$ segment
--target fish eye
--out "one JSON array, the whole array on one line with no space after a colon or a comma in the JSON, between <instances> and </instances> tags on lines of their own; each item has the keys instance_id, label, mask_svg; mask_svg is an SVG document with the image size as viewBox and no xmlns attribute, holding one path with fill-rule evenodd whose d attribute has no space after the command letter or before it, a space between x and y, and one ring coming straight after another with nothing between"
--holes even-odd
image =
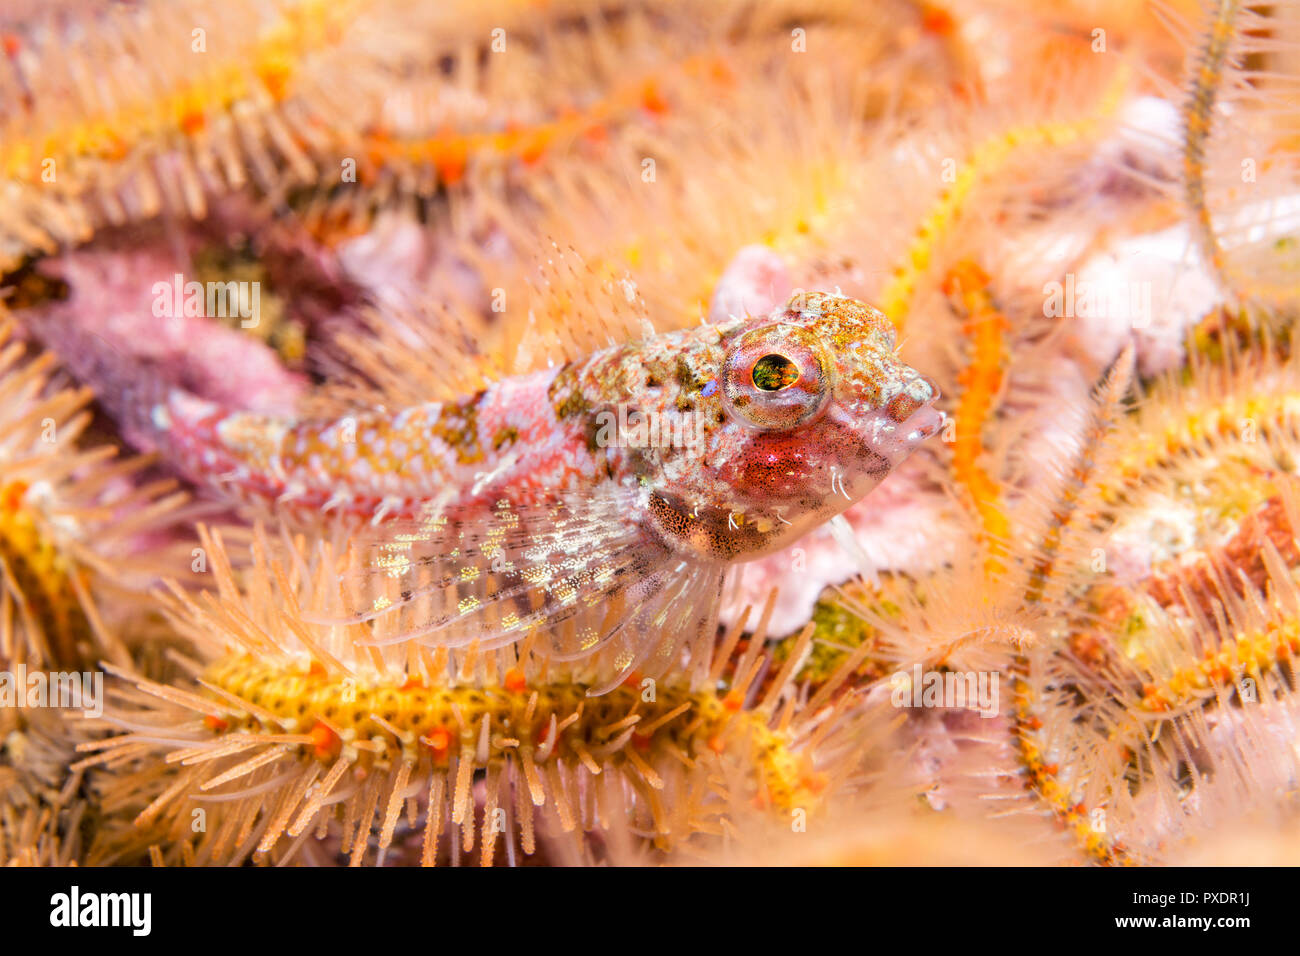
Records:
<instances>
[{"instance_id":1,"label":"fish eye","mask_svg":"<svg viewBox=\"0 0 1300 956\"><path fill-rule=\"evenodd\" d=\"M818 339L804 328L781 323L745 331L728 350L723 362L722 395L724 407L730 416L749 426L764 430L783 430L809 423L823 412L831 395L830 364Z\"/></svg>"},{"instance_id":2,"label":"fish eye","mask_svg":"<svg viewBox=\"0 0 1300 956\"><path fill-rule=\"evenodd\" d=\"M759 389L765 391L777 391L794 385L799 380L799 369L788 357L774 353L770 353L757 360L752 375L753 384Z\"/></svg>"}]
</instances>

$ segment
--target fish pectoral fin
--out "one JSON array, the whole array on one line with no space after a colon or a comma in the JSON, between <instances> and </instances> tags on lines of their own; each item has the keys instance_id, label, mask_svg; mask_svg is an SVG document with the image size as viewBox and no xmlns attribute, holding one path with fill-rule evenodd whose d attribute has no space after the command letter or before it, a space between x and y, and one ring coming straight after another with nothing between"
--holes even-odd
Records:
<instances>
[{"instance_id":1,"label":"fish pectoral fin","mask_svg":"<svg viewBox=\"0 0 1300 956\"><path fill-rule=\"evenodd\" d=\"M691 665L707 669L712 657L718 622L718 614L726 572L724 565L707 564L673 555L623 593L624 602L616 613L611 615L600 645L605 666L600 679L588 692L589 696L602 695L630 678L644 680L657 678L681 663L684 652L689 648Z\"/></svg>"},{"instance_id":2,"label":"fish pectoral fin","mask_svg":"<svg viewBox=\"0 0 1300 956\"><path fill-rule=\"evenodd\" d=\"M491 509L436 508L421 518L386 521L352 535L352 552L343 563L336 588L308 617L318 623L366 626L370 632L364 643L386 646L412 641L428 646L495 648L515 643L534 633L555 659L576 661L600 651L620 674L645 665L661 665L682 647L678 632L715 614L722 570L692 562L671 551L642 524L644 507L638 494L626 491L582 499L564 498L541 505L517 506L503 500Z\"/></svg>"}]
</instances>

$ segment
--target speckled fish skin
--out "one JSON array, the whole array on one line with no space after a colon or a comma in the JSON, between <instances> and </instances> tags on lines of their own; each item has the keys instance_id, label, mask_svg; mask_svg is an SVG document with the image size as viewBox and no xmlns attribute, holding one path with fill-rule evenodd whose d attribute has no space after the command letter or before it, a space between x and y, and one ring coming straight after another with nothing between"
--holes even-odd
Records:
<instances>
[{"instance_id":1,"label":"speckled fish skin","mask_svg":"<svg viewBox=\"0 0 1300 956\"><path fill-rule=\"evenodd\" d=\"M422 405L395 413L376 410L332 421L287 421L249 413L227 414L219 407L176 391L153 414L186 471L254 498L277 499L309 511L332 510L362 518L417 515L433 499L462 510L506 500L517 506L543 504L558 495L599 494L620 487L644 507L633 519L671 548L705 561L747 560L780 549L864 496L920 443L937 431L942 418L931 406L938 390L896 357L892 326L880 312L854 299L806 292L766 316L703 326L597 352L583 361L494 384L461 402ZM793 362L796 382L768 392L753 386L755 361L776 354Z\"/></svg>"}]
</instances>

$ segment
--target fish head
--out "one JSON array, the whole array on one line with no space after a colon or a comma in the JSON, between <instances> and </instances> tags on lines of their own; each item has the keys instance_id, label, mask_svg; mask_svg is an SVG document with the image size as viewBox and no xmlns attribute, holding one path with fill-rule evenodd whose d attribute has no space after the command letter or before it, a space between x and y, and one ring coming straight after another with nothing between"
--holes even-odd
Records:
<instances>
[{"instance_id":1,"label":"fish head","mask_svg":"<svg viewBox=\"0 0 1300 956\"><path fill-rule=\"evenodd\" d=\"M924 441L938 433L945 419L933 405L940 395L936 384L898 358L893 326L880 310L842 295L800 292L769 315L736 321L719 329L719 340L702 361L702 375L713 376L704 391L714 393L721 411L708 435L694 472L681 468L665 476L650 503L657 522L679 545L706 557L745 561L783 548L863 498Z\"/></svg>"}]
</instances>

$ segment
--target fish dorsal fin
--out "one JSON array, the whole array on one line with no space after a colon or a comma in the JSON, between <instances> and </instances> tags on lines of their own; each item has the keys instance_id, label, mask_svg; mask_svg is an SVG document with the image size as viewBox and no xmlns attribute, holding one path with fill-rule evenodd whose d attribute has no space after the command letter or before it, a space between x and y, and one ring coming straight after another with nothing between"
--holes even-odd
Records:
<instances>
[{"instance_id":1,"label":"fish dorsal fin","mask_svg":"<svg viewBox=\"0 0 1300 956\"><path fill-rule=\"evenodd\" d=\"M395 408L458 398L476 392L490 382L577 361L599 350L655 334L645 302L629 274L601 274L574 251L553 243L525 284L515 293L503 288L490 289L487 309L462 302L392 301L372 305L358 312L361 331L343 333L334 340L342 362L352 370L351 382L331 389L334 406L380 405Z\"/></svg>"},{"instance_id":2,"label":"fish dorsal fin","mask_svg":"<svg viewBox=\"0 0 1300 956\"><path fill-rule=\"evenodd\" d=\"M488 382L500 377L501 367L491 357L494 329L471 309L439 303L423 303L419 305L392 305L366 307L359 315L360 331L341 334L334 341L344 360L359 375L333 389L335 397L354 405L381 405L392 408L406 408L425 403L453 400L477 392Z\"/></svg>"},{"instance_id":3,"label":"fish dorsal fin","mask_svg":"<svg viewBox=\"0 0 1300 956\"><path fill-rule=\"evenodd\" d=\"M602 269L587 263L574 247L562 247L552 240L529 283L528 317L516 354L517 371L523 372L579 359L601 349L650 337L655 333L646 304L629 272L608 268ZM540 344L552 344L557 350L555 354L534 355L523 349L530 339Z\"/></svg>"}]
</instances>

